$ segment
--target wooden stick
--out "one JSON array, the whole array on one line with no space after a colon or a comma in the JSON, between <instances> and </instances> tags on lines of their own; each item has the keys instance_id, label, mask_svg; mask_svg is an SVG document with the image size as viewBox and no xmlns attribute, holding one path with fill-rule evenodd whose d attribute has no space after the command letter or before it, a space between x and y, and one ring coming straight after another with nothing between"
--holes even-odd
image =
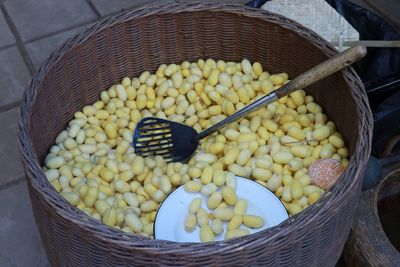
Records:
<instances>
[{"instance_id":1,"label":"wooden stick","mask_svg":"<svg viewBox=\"0 0 400 267\"><path fill-rule=\"evenodd\" d=\"M400 48L400 40L361 40L359 41L344 41L342 45L346 47L348 47L353 46L358 44L363 45L366 47L371 47L390 48ZM331 44L335 46L339 46L339 42L331 42Z\"/></svg>"},{"instance_id":2,"label":"wooden stick","mask_svg":"<svg viewBox=\"0 0 400 267\"><path fill-rule=\"evenodd\" d=\"M358 60L366 55L366 47L362 45L357 45L342 52L323 62L304 73L292 80L275 91L276 95L280 98L285 96L297 90L302 89L346 67Z\"/></svg>"}]
</instances>

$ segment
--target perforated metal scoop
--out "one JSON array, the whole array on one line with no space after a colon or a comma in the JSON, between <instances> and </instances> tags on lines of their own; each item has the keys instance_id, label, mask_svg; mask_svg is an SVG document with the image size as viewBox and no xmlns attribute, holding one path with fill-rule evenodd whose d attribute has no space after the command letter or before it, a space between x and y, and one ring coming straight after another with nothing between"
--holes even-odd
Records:
<instances>
[{"instance_id":1,"label":"perforated metal scoop","mask_svg":"<svg viewBox=\"0 0 400 267\"><path fill-rule=\"evenodd\" d=\"M191 127L186 125L158 118L145 118L140 121L136 127L133 139L133 144L136 154L146 157L158 155L164 157L166 161L179 161L184 162L190 159L196 150L201 139L221 129L232 122L236 121L250 113L265 105L273 102L297 90L302 89L317 81L318 81L346 67L366 55L366 48L361 45L357 45L342 52L311 69L281 87L277 90L260 98L228 117L200 133Z\"/></svg>"},{"instance_id":2,"label":"perforated metal scoop","mask_svg":"<svg viewBox=\"0 0 400 267\"><path fill-rule=\"evenodd\" d=\"M158 118L149 117L141 120L136 127L133 139L133 143L136 154L146 157L149 156L162 156L167 161L179 161L183 162L189 159L196 149L199 143L199 135L195 129L186 125Z\"/></svg>"}]
</instances>

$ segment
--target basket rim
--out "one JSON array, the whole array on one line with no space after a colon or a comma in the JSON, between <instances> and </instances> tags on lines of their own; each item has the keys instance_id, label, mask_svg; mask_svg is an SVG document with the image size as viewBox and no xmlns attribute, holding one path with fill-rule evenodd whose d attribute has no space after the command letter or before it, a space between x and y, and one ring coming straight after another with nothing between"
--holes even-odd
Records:
<instances>
[{"instance_id":1,"label":"basket rim","mask_svg":"<svg viewBox=\"0 0 400 267\"><path fill-rule=\"evenodd\" d=\"M372 116L363 84L351 66L341 72L349 88L353 88L351 94L356 104L356 111L360 119L358 125L360 137L364 134L366 138L359 138L356 143L354 155L351 157L349 166L336 185L315 204L310 206L302 212L290 218L279 225L251 235L226 241L220 241L208 243L182 243L160 240L154 240L136 235L131 235L105 225L90 217L68 203L54 190L47 180L39 164L38 158L33 149L32 139L29 130L31 122L30 113L42 81L53 66L70 50L86 41L99 32L115 24L149 16L187 12L224 12L245 17L249 17L277 24L296 33L301 36L329 57L337 53L336 49L317 34L294 21L275 13L239 5L208 2L192 2L188 3L158 3L147 5L137 9L128 10L99 20L94 24L68 40L59 48L53 52L36 73L25 91L21 107L18 136L20 154L29 184L40 193L46 203L54 208L55 212L66 220L72 222L83 231L88 231L99 240L105 240L116 245L133 248L138 251L145 251L156 255L172 253L183 254L190 249L191 255L208 253L213 254L220 253L229 249L231 253L235 250L241 250L245 247L253 247L255 243L260 244L278 245L283 236L293 235L297 232L306 231L307 225L332 206L341 205L340 200L353 190L361 191L361 181L359 177L371 149L372 131ZM359 166L355 166L354 162L360 162ZM357 176L359 179L350 179ZM357 101L356 96L361 100Z\"/></svg>"},{"instance_id":2,"label":"basket rim","mask_svg":"<svg viewBox=\"0 0 400 267\"><path fill-rule=\"evenodd\" d=\"M399 266L394 263L400 263L400 253L395 247L385 232L379 216L378 203L380 198L381 190L385 187L389 186L390 181L400 178L400 170L399 166L390 166L388 172L382 175L378 184L371 188L362 192L361 199L354 218L350 236L346 245L349 248L345 252L344 256L347 262L362 264L363 263L373 266Z\"/></svg>"},{"instance_id":3,"label":"basket rim","mask_svg":"<svg viewBox=\"0 0 400 267\"><path fill-rule=\"evenodd\" d=\"M381 178L380 182L373 188L371 190L373 195L371 199L373 203L368 203L373 206L373 212L365 215L371 218L372 216L376 222L378 228L379 226L379 230L376 234L375 238L380 240L381 242L385 242L387 245L387 249L384 254L389 253L391 257L392 257L400 259L400 252L396 249L391 241L383 229L383 226L380 219L378 207L378 203L381 195L381 190L388 186L391 179L400 179L400 168L395 168L397 169L392 170ZM367 194L371 192L365 193ZM363 196L364 198L364 193Z\"/></svg>"}]
</instances>

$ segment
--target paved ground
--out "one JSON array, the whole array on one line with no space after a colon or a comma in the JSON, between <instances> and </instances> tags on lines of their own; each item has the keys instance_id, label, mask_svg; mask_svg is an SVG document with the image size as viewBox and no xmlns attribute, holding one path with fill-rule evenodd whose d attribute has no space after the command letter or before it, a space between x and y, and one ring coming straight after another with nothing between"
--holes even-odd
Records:
<instances>
[{"instance_id":1,"label":"paved ground","mask_svg":"<svg viewBox=\"0 0 400 267\"><path fill-rule=\"evenodd\" d=\"M19 112L19 105L24 89L32 76L53 49L57 48L67 39L99 18L128 8L140 6L155 0L0 0L0 152L0 267L17 266L49 266L48 261L43 250L32 212L26 184L18 154L16 137ZM222 1L224 2L246 3L244 0ZM172 2L175 0L161 0L165 2Z\"/></svg>"}]
</instances>

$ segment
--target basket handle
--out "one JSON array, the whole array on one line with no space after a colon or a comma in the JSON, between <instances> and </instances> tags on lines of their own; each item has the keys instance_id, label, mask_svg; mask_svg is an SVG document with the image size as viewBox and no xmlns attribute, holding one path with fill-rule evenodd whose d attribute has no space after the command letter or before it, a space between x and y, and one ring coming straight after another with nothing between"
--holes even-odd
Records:
<instances>
[{"instance_id":1,"label":"basket handle","mask_svg":"<svg viewBox=\"0 0 400 267\"><path fill-rule=\"evenodd\" d=\"M292 80L288 83L282 86L277 90L275 92L279 99L297 90L302 89L350 65L356 61L362 58L366 55L367 51L365 46L358 44L338 54L316 66Z\"/></svg>"}]
</instances>

